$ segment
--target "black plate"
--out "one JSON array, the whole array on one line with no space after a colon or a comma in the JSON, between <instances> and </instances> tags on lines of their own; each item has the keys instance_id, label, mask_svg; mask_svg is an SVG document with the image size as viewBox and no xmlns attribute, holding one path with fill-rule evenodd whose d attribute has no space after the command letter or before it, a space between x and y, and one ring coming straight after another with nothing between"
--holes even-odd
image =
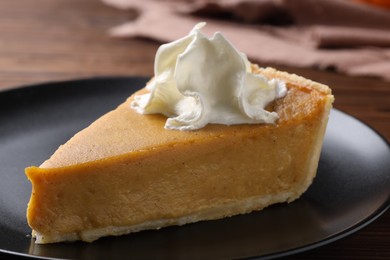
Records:
<instances>
[{"instance_id":1,"label":"black plate","mask_svg":"<svg viewBox=\"0 0 390 260\"><path fill-rule=\"evenodd\" d=\"M29 235L30 230L26 223L25 211L32 187L24 175L24 167L31 165L38 165L52 154L57 147L101 115L115 107L133 92L145 84L146 78L98 78L92 79L48 84L0 92L0 255L54 258L100 259L112 259L124 256L138 258L194 258L198 259L209 258L240 258L262 256L270 258L300 252L332 242L356 231L371 222L389 207L390 195L390 145L370 128L348 115L336 110L332 111L318 169L318 174L313 184L302 198L290 204L274 205L262 211L221 220L197 223L179 227L171 227L155 231L146 231L119 237L103 238L91 244L80 242L45 245L36 245Z\"/></svg>"}]
</instances>

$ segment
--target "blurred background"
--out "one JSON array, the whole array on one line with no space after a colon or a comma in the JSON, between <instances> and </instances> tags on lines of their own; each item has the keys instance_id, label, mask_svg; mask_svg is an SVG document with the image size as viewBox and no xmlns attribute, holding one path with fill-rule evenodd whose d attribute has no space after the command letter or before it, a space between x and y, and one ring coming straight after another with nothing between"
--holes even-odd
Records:
<instances>
[{"instance_id":1,"label":"blurred background","mask_svg":"<svg viewBox=\"0 0 390 260\"><path fill-rule=\"evenodd\" d=\"M206 21L205 32L210 35L215 31L221 31L242 51L247 54L250 60L263 66L271 66L301 75L329 85L333 90L336 98L335 107L356 117L372 127L390 141L390 0L228 0L224 1L198 0L101 0L1 0L0 5L0 91L38 83L104 76L152 76L155 53L160 44L186 35L197 22ZM390 259L390 213L386 214L368 227L347 238L321 248L300 255L296 259L319 257L350 259L351 254L356 259Z\"/></svg>"}]
</instances>

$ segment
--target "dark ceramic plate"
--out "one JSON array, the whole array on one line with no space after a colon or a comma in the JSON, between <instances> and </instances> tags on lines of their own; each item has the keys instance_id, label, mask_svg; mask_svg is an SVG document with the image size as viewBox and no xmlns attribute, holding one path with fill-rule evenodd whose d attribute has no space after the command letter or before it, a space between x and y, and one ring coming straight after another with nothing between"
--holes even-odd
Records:
<instances>
[{"instance_id":1,"label":"dark ceramic plate","mask_svg":"<svg viewBox=\"0 0 390 260\"><path fill-rule=\"evenodd\" d=\"M221 220L202 222L179 227L170 227L155 231L146 231L119 237L103 238L91 244L80 242L45 245L36 245L29 235L30 230L26 223L25 214L26 207L31 191L31 187L24 174L24 167L31 165L38 165L52 154L57 147L101 115L115 107L133 92L145 84L146 78L99 78L93 79L48 84L0 92L0 256L15 257L19 256L50 258L111 259L124 257L162 259L192 258L231 259L262 256L269 258L297 253L329 243L352 233L370 223L389 207L390 195L390 145L371 129L354 118L336 110L332 110L319 165L318 174L312 186L300 199L290 204L274 205L262 211Z\"/></svg>"}]
</instances>

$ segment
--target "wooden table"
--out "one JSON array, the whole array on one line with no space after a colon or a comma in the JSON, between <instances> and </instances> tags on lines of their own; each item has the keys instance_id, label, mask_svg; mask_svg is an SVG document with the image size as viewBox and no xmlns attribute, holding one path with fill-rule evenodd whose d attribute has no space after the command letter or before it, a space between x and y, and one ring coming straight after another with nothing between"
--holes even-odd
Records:
<instances>
[{"instance_id":1,"label":"wooden table","mask_svg":"<svg viewBox=\"0 0 390 260\"><path fill-rule=\"evenodd\" d=\"M159 45L154 42L143 39L121 40L109 38L106 33L110 27L135 18L136 14L128 11L119 11L103 5L97 0L2 0L0 4L0 90L8 89L25 85L51 81L56 81L99 76L136 75L150 76L153 72L153 61L155 52ZM356 117L375 129L388 140L390 140L390 83L372 78L353 78L330 72L323 72L310 69L302 69L277 66L278 68L293 72L324 83L331 86L336 97L335 107ZM348 237L325 246L291 257L295 259L390 259L390 212L388 211L373 223L354 234Z\"/></svg>"}]
</instances>

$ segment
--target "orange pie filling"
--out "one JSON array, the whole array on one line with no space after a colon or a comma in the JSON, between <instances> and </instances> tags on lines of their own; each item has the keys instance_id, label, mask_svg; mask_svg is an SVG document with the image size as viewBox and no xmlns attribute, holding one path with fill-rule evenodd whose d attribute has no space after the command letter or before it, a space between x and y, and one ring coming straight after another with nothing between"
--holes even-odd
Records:
<instances>
[{"instance_id":1,"label":"orange pie filling","mask_svg":"<svg viewBox=\"0 0 390 260\"><path fill-rule=\"evenodd\" d=\"M129 108L134 95L116 109L108 113L77 134L54 153L52 157L38 167L28 167L25 172L32 184L32 193L27 212L28 223L32 229L37 243L47 243L76 240L93 241L103 236L124 234L147 229L158 229L162 227L215 219L259 210L271 204L295 200L309 187L316 173L324 134L333 99L331 91L327 86L290 74L269 68L263 69L253 66L254 72L270 78L277 78L285 81L288 89L287 95L271 103L266 109L277 112L279 118L275 124L243 124L228 126L216 124L210 124L196 131L173 131L163 129L167 117L160 115L142 115ZM142 93L148 92L143 88Z\"/></svg>"}]
</instances>

